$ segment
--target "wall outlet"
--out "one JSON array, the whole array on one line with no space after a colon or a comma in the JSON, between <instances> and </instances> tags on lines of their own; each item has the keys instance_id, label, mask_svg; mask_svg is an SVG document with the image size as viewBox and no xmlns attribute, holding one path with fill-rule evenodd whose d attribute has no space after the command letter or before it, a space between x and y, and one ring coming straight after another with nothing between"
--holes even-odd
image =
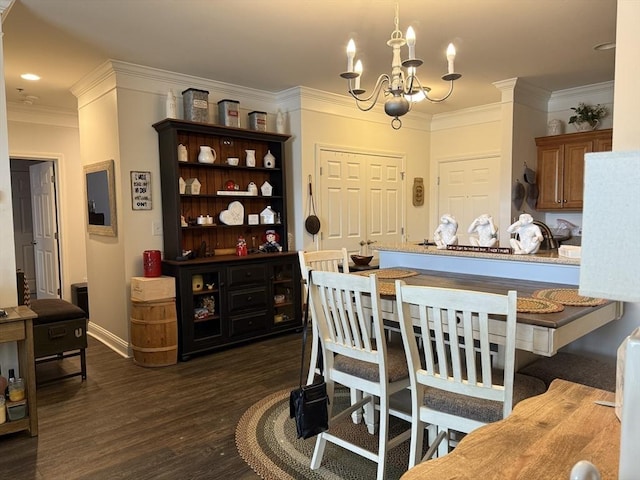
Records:
<instances>
[{"instance_id":1,"label":"wall outlet","mask_svg":"<svg viewBox=\"0 0 640 480\"><path fill-rule=\"evenodd\" d=\"M163 232L162 228L162 224L163 223L154 221L153 223L152 221L152 235L155 236L162 236Z\"/></svg>"}]
</instances>

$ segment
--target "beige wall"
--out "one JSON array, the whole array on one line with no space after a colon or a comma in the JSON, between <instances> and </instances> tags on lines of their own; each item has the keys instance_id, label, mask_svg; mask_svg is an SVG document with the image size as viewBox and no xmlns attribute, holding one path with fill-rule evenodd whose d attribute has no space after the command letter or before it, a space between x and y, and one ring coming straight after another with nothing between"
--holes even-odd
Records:
<instances>
[{"instance_id":1,"label":"beige wall","mask_svg":"<svg viewBox=\"0 0 640 480\"><path fill-rule=\"evenodd\" d=\"M8 145L6 101L4 75L0 75L0 225L13 227L10 169ZM14 253L14 240L12 235L0 235L0 306L6 306L15 305L17 301L16 280L15 272L16 268ZM4 58L2 44L2 24L0 20L0 72L4 71ZM0 8L4 9L8 5L2 4Z\"/></svg>"},{"instance_id":2,"label":"beige wall","mask_svg":"<svg viewBox=\"0 0 640 480\"><path fill-rule=\"evenodd\" d=\"M124 300L127 296L126 291L124 254L123 201L125 194L118 180L122 172L118 139L117 108L117 95L114 88L103 93L89 102L85 102L83 97L79 98L79 116L80 148L83 165L89 165L113 159L115 164L116 217L118 233L117 237L104 236L85 233L86 237L88 291L91 315L90 331L109 343L115 350L122 351L128 339L128 318Z\"/></svg>"},{"instance_id":3,"label":"beige wall","mask_svg":"<svg viewBox=\"0 0 640 480\"><path fill-rule=\"evenodd\" d=\"M429 134L427 130L420 130L407 125L397 131L389 127L389 118L372 111L367 118L356 118L338 115L309 108L300 112L300 123L302 130L294 146L293 161L296 166L293 182L295 190L294 198L298 200L294 208L294 233L296 249L315 250L319 245L319 235L313 242L313 237L304 230L304 221L307 211L307 178L311 174L315 188L314 192L318 192L318 160L316 156L319 146L328 146L365 152L397 154L405 159L405 186L406 226L405 235L410 240L421 240L428 233L428 200L423 206L417 207L412 206L411 194L414 177L423 177L425 185L429 177ZM316 205L321 222L323 215L321 201ZM355 105L351 104L346 107L355 110Z\"/></svg>"},{"instance_id":4,"label":"beige wall","mask_svg":"<svg viewBox=\"0 0 640 480\"><path fill-rule=\"evenodd\" d=\"M58 193L59 233L62 270L62 297L71 300L70 284L86 281L85 216L85 189L79 145L79 137L76 118L65 118L66 125L38 123L10 110L8 128L10 143L9 153L11 158L53 160L56 166Z\"/></svg>"}]
</instances>

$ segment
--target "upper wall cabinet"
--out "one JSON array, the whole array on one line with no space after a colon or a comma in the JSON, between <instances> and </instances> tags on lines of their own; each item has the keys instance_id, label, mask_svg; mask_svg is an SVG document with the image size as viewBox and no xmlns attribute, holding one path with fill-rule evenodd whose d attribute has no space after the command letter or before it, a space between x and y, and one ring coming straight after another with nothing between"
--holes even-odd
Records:
<instances>
[{"instance_id":1,"label":"upper wall cabinet","mask_svg":"<svg viewBox=\"0 0 640 480\"><path fill-rule=\"evenodd\" d=\"M584 157L586 153L612 151L612 129L535 138L538 151L537 160L539 194L537 204L537 210L582 210L583 202Z\"/></svg>"}]
</instances>

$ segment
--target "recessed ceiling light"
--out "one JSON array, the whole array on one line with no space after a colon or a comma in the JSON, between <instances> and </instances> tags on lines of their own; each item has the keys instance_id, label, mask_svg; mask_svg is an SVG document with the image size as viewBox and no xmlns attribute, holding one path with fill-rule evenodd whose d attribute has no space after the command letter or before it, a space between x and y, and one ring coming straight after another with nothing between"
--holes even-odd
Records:
<instances>
[{"instance_id":1,"label":"recessed ceiling light","mask_svg":"<svg viewBox=\"0 0 640 480\"><path fill-rule=\"evenodd\" d=\"M26 73L21 75L21 78L25 80L34 81L40 80L41 77L35 74L31 73Z\"/></svg>"},{"instance_id":2,"label":"recessed ceiling light","mask_svg":"<svg viewBox=\"0 0 640 480\"><path fill-rule=\"evenodd\" d=\"M614 49L616 45L615 42L606 42L604 43L598 44L593 47L594 50L599 51Z\"/></svg>"}]
</instances>

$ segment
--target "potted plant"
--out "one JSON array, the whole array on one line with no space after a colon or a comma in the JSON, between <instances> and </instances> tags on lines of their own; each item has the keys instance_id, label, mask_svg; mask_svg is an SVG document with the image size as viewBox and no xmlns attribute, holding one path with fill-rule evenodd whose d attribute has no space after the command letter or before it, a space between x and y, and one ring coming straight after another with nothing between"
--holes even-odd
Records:
<instances>
[{"instance_id":1,"label":"potted plant","mask_svg":"<svg viewBox=\"0 0 640 480\"><path fill-rule=\"evenodd\" d=\"M593 130L597 128L601 118L603 118L609 113L606 107L600 104L594 106L583 103L579 103L578 107L573 107L571 108L576 114L571 116L568 123L574 125L578 131Z\"/></svg>"}]
</instances>

